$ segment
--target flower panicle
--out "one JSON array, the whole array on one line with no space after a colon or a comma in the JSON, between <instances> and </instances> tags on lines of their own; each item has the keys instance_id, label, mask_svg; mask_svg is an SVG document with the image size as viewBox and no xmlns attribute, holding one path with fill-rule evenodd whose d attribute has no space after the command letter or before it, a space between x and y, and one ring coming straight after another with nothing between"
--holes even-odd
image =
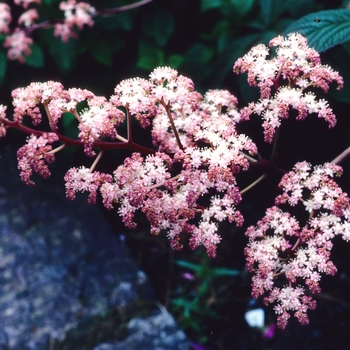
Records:
<instances>
[{"instance_id":1,"label":"flower panicle","mask_svg":"<svg viewBox=\"0 0 350 350\"><path fill-rule=\"evenodd\" d=\"M292 170L284 175L279 185L284 193L276 197L276 206L267 209L265 216L254 226L249 227L246 232L249 242L245 252L248 270L254 273L252 287L252 295L256 298L262 295L267 294L263 301L267 304L275 304L275 311L278 316L277 324L282 330L286 327L291 312L301 324L308 324L307 310L312 310L317 306L311 295L321 293L320 282L323 274L334 275L337 270L330 258L330 253L333 246L331 240L339 234L347 242L350 238L350 202L347 194L342 191L333 178L340 175L342 171L341 167L332 163L326 163L320 166L312 166L306 162L298 162ZM278 207L287 204L293 207L299 204L308 212L312 214L303 228L296 218ZM276 283L283 283L283 288L275 287Z\"/></svg>"},{"instance_id":2,"label":"flower panicle","mask_svg":"<svg viewBox=\"0 0 350 350\"><path fill-rule=\"evenodd\" d=\"M290 109L297 111L297 120L303 120L310 114L315 113L327 122L330 128L334 127L336 123L336 118L332 110L324 99L317 100L316 95L307 89L311 87L320 88L327 94L331 82L336 82L338 91L343 88L344 82L341 76L327 65L321 64L320 56L314 49L309 47L306 38L297 33L291 33L286 38L279 36L271 40L269 46L275 48L275 55L269 58L269 48L262 44L255 46L245 55L236 61L233 68L235 73L243 73L247 72L249 85L258 87L260 91L260 101L256 103L251 103L241 111L241 119L248 119L253 113L262 118L265 142L272 143L276 131L280 126L283 119L289 118Z\"/></svg>"},{"instance_id":3,"label":"flower panicle","mask_svg":"<svg viewBox=\"0 0 350 350\"><path fill-rule=\"evenodd\" d=\"M327 92L331 83L335 81L341 89L343 81L339 74L321 63L319 54L307 45L307 39L294 33L285 38L279 36L269 43L275 50L275 55L269 59L269 48L259 44L234 63L235 73L248 72L248 84L260 88L260 99L239 110L237 98L227 90L210 90L202 95L195 88L193 81L169 67L157 67L147 78L124 79L115 88L111 97L97 96L89 90L76 88L65 89L61 83L52 81L31 83L26 87L13 90L13 122L6 118L6 108L0 105L0 136L5 136L7 127L16 127L30 134L25 145L18 150L18 166L22 180L29 185L33 185L32 174L37 173L46 179L50 175L49 164L53 163L55 153L70 145L82 146L86 156L93 159L91 167L79 166L69 169L64 177L67 197L73 201L78 193L88 193L88 203L94 204L99 196L107 209L115 208L128 228L137 228L137 213L143 213L149 222L151 235L166 233L174 250L181 250L187 243L192 250L203 246L210 257L215 257L221 238L220 231L221 223L227 221L241 227L245 221L238 207L246 191L265 177L266 173L243 190L239 189L240 172L249 170L251 164L275 167L271 162L255 160L255 156L261 158L256 145L251 138L240 132L240 123L247 121L253 113L262 118L264 140L269 143L274 142L276 132L292 110L296 111L296 120L303 120L310 114L316 114L332 127L336 124L336 118L326 100L317 98L309 88L315 87ZM334 180L342 174L342 167L332 163L314 166L305 161L295 164L292 170L282 176L279 186L282 193L275 198L274 205L266 210L264 217L245 231L249 242L244 250L247 268L252 274L252 295L255 299L263 295L265 304L273 304L277 317L277 325L284 330L292 314L302 324L309 324L308 312L317 306L312 296L321 292L320 282L323 275L334 275L337 270L331 259L332 239L338 235L348 242L350 238L350 199ZM60 5L67 19L60 35L64 40L74 35L73 30L93 24L94 8L70 0ZM109 174L95 170L104 153L111 149L126 149L132 153ZM136 142L137 136L133 131L135 119L142 128L150 130L153 148L146 147ZM75 139L65 136L66 114L73 118L77 130ZM303 224L288 211L299 205L309 219ZM6 6L2 6L4 12L1 30L4 34L12 18L6 13ZM21 19L23 27L32 20L29 14ZM30 44L27 48L14 53L23 59ZM32 1L19 1L24 8ZM24 121L29 117L32 127ZM9 38L9 51L13 48ZM17 33L19 38L23 35L23 31ZM42 123L45 115L48 123Z\"/></svg>"}]
</instances>

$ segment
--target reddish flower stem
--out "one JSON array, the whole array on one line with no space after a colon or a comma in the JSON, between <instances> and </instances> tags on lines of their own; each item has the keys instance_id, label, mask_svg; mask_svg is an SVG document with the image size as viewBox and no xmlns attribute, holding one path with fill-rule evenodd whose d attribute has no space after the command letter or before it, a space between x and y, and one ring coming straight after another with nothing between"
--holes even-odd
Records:
<instances>
[{"instance_id":1,"label":"reddish flower stem","mask_svg":"<svg viewBox=\"0 0 350 350\"><path fill-rule=\"evenodd\" d=\"M142 0L131 4L114 8L97 10L95 14L92 15L92 17L105 16L111 16L111 15L123 12L137 8L147 4L153 1L154 0ZM29 34L35 30L49 28L58 23L62 23L65 21L62 19L57 19L53 20L48 20L31 26L27 28L24 28L23 31L27 34Z\"/></svg>"},{"instance_id":2,"label":"reddish flower stem","mask_svg":"<svg viewBox=\"0 0 350 350\"><path fill-rule=\"evenodd\" d=\"M102 150L119 149L128 149L145 154L155 154L156 152L155 150L145 147L136 143L131 140L127 142L119 142L97 141L93 142L93 148L98 148ZM38 136L40 136L47 131L36 130L29 127L23 125L18 122L10 121L8 119L0 117L0 122L9 127L15 128L24 132L28 134L32 134ZM83 146L83 142L80 140L70 138L65 136L61 134L56 131L56 134L61 142L68 146Z\"/></svg>"},{"instance_id":3,"label":"reddish flower stem","mask_svg":"<svg viewBox=\"0 0 350 350\"><path fill-rule=\"evenodd\" d=\"M345 160L348 156L349 158L350 152L350 147L349 147L345 150L334 159L331 162L335 164L338 164Z\"/></svg>"}]
</instances>

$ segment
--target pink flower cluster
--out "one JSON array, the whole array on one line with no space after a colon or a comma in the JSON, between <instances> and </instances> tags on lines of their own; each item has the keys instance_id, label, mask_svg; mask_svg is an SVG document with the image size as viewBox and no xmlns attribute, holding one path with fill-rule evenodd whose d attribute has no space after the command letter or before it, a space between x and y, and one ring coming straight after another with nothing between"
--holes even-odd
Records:
<instances>
[{"instance_id":1,"label":"pink flower cluster","mask_svg":"<svg viewBox=\"0 0 350 350\"><path fill-rule=\"evenodd\" d=\"M286 327L290 312L294 312L295 316L301 324L308 324L307 310L316 308L316 303L310 295L322 292L319 284L322 273L333 275L337 272L336 268L330 259L332 244L331 240L337 235L348 241L350 237L350 210L349 199L332 178L341 174L342 170L340 166L329 163L313 167L305 161L295 165L293 171L284 175L279 186L284 192L275 199L276 206L268 209L263 219L258 222L256 226L252 226L247 229L246 234L249 238L249 243L245 250L248 270L254 273L252 284L253 289L252 294L254 298L267 293L264 300L266 304L276 303L275 311L278 315L278 326L282 329ZM287 204L294 207L300 202L309 215L307 223L302 227L295 217L277 207ZM276 280L282 284L276 287Z\"/></svg>"},{"instance_id":2,"label":"pink flower cluster","mask_svg":"<svg viewBox=\"0 0 350 350\"><path fill-rule=\"evenodd\" d=\"M306 88L313 87L321 88L324 92L328 91L330 83L334 80L338 85L338 89L343 88L343 78L328 66L321 64L319 54L313 49L308 47L306 38L293 32L286 38L280 36L271 40L269 45L277 47L275 56L268 61L269 50L265 45L261 44L254 47L244 56L236 61L234 68L235 73L248 72L248 83L252 86L259 86L261 100L256 103L252 102L242 110L242 118L246 120L254 113L261 117L263 121L264 135L265 142L272 143L276 129L280 126L281 120L289 118L289 109L292 108L298 112L296 120L304 120L308 114L317 113L319 118L325 119L332 128L336 123L336 118L328 104L324 99L317 100L315 94L309 91L305 92ZM274 88L275 94L271 93Z\"/></svg>"},{"instance_id":3,"label":"pink flower cluster","mask_svg":"<svg viewBox=\"0 0 350 350\"><path fill-rule=\"evenodd\" d=\"M26 145L20 148L17 153L18 163L18 167L20 171L22 181L29 185L33 187L34 183L31 179L33 171L37 172L37 173L44 178L48 178L51 174L47 164L54 162L54 155L55 154L51 153L52 149L52 143L59 140L55 133L44 133L39 137L32 135L28 138Z\"/></svg>"},{"instance_id":4,"label":"pink flower cluster","mask_svg":"<svg viewBox=\"0 0 350 350\"><path fill-rule=\"evenodd\" d=\"M33 40L29 35L30 31L34 29L40 17L38 7L29 8L30 5L37 6L41 4L41 0L15 0L13 4L20 6L24 11L19 17L16 24L11 28L12 21L11 8L8 4L0 3L0 34L5 34L6 38L3 46L9 50L7 55L9 60L17 60L23 64L28 56L30 56ZM67 42L71 37L76 39L77 35L74 29L82 30L85 25L92 27L94 23L92 18L96 13L96 9L89 4L84 2L78 2L74 0L60 2L60 8L64 14L64 20L58 21L54 24L54 35L61 38L63 42Z\"/></svg>"},{"instance_id":5,"label":"pink flower cluster","mask_svg":"<svg viewBox=\"0 0 350 350\"><path fill-rule=\"evenodd\" d=\"M92 27L94 23L92 17L96 12L95 8L89 4L84 2L78 2L75 0L69 0L66 2L61 2L59 7L64 13L64 22L55 24L54 36L61 37L63 42L68 42L69 38L75 38L78 36L74 31L75 27L82 30L85 25Z\"/></svg>"},{"instance_id":6,"label":"pink flower cluster","mask_svg":"<svg viewBox=\"0 0 350 350\"><path fill-rule=\"evenodd\" d=\"M38 127L42 121L42 107L45 111L54 137L47 140L47 135L37 131L19 151L19 160L22 179L28 184L32 184L30 177L33 171L47 177L49 173L46 164L53 160L53 153L70 144L82 144L88 157L96 156L94 148L102 149L90 169L83 167L69 169L65 177L67 197L74 200L76 192L89 192L89 204L96 201L97 191L101 193L104 205L110 209L115 205L119 206L119 213L128 227L135 227L134 216L136 211L142 211L149 220L153 235L165 230L174 249L180 249L188 236L190 246L194 249L203 244L210 256L215 256L217 243L221 242L217 227L224 219L242 226L243 218L236 206L242 199L234 176L241 171L246 171L249 167L248 155L253 156L257 151L256 145L245 135L237 133L236 124L241 120L237 107L237 99L226 90L210 90L202 97L195 89L192 81L168 67L154 69L149 80L138 78L125 80L116 86L114 93L109 100L84 89L65 89L59 82L31 83L28 87L15 89L12 93L14 109L14 121L26 131L23 121L26 116L30 116L33 126ZM114 171L113 177L94 170L104 151L110 148L129 148L146 152L145 158L136 152ZM150 126L154 144L158 148L157 152L138 145L133 140L131 118L135 118L143 128ZM64 113L69 113L77 119L79 140L71 140L61 134L61 118L65 118ZM120 135L117 130L124 120L127 124L127 135ZM50 147L55 140L61 143L55 150ZM86 108L78 111L77 104L86 103ZM43 144L44 139L50 146ZM46 158L41 152L47 152Z\"/></svg>"},{"instance_id":7,"label":"pink flower cluster","mask_svg":"<svg viewBox=\"0 0 350 350\"><path fill-rule=\"evenodd\" d=\"M54 154L63 148L72 145L82 146L86 155L93 159L90 168L82 166L69 169L65 176L67 198L74 199L79 191L88 193L88 203L95 203L99 195L108 210L116 207L126 226L133 229L137 226L136 213L143 213L149 221L151 234L166 233L174 249L181 249L187 242L192 249L203 246L210 257L215 257L217 245L220 241L220 223L226 220L239 226L243 226L243 218L238 208L243 194L264 178L266 173L243 190L238 187L238 174L249 169L250 163L254 163L263 170L267 163L254 157L260 157L256 144L247 136L239 132L238 124L249 119L252 112L262 117L265 141L271 143L282 120L288 118L290 108L297 110L297 120L305 119L308 114L316 113L333 127L337 121L326 100L316 98L307 88L318 87L327 92L330 82L336 81L341 89L343 81L339 74L321 63L318 53L307 46L306 39L296 33L287 38L277 37L269 44L277 47L275 57L267 61L268 48L259 44L235 63L235 72L248 72L249 84L260 87L260 100L238 111L236 97L226 90L210 90L203 95L197 92L191 79L168 67L157 67L147 79L139 78L127 79L119 83L109 99L78 88L66 89L58 82L31 83L28 87L15 89L12 93L14 110L13 122L5 117L5 106L0 106L0 136L5 136L7 127L14 127L31 134L26 143L18 152L18 164L23 182L34 185L31 178L33 171L46 178L50 175L48 164L54 161ZM248 270L254 274L252 280L252 294L254 298L264 295L265 304L275 304L279 328L285 328L292 312L302 325L309 323L307 311L315 308L316 304L311 295L321 292L320 281L323 274L335 275L336 268L330 259L333 238L338 234L345 240L350 240L350 200L333 179L342 173L340 166L330 163L313 167L308 162L300 162L282 177L279 186L283 193L275 198L275 204L256 225L248 228L245 235L250 239L245 251ZM69 30L91 24L89 18L94 12L90 9L71 0L62 4L68 23ZM104 153L111 149L125 149L134 152L109 175L96 170ZM134 118L144 128L150 128L154 148L143 146L133 133ZM74 139L65 136L62 119L67 118L67 113L76 120L78 137ZM303 224L289 213L301 207L303 216L309 218ZM39 130L45 113L51 132ZM0 27L5 28L9 17L0 17ZM23 124L26 117L30 118L32 127ZM271 159L268 167L275 167Z\"/></svg>"},{"instance_id":8,"label":"pink flower cluster","mask_svg":"<svg viewBox=\"0 0 350 350\"><path fill-rule=\"evenodd\" d=\"M158 153L142 158L139 153L134 153L132 157L125 160L123 165L119 166L113 173L113 182L107 182L100 186L104 204L107 208L112 208L114 203L119 203L119 213L127 227L135 228L134 213L139 209L145 214L150 223L152 234L159 234L162 230L166 232L174 249L183 249L183 234L190 235L190 247L194 249L201 245L205 247L208 254L212 257L216 255L216 247L220 240L218 233L218 223L226 219L240 226L243 224L243 218L235 206L240 202L241 197L231 170L218 167L209 170L205 169L201 170L198 166L192 163L192 159L180 150L172 160L169 156L163 153ZM209 205L205 208L197 203L211 190L215 190L217 195L211 197ZM182 169L176 176L172 175L170 170L173 164L178 162L182 163Z\"/></svg>"},{"instance_id":9,"label":"pink flower cluster","mask_svg":"<svg viewBox=\"0 0 350 350\"><path fill-rule=\"evenodd\" d=\"M29 4L33 4L35 3L39 5L41 4L41 0L14 0L14 3L19 6L21 6L25 9L26 9L31 5Z\"/></svg>"},{"instance_id":10,"label":"pink flower cluster","mask_svg":"<svg viewBox=\"0 0 350 350\"><path fill-rule=\"evenodd\" d=\"M112 103L113 103L117 106L124 106L128 112L135 116L135 118L139 121L141 126L145 128L150 125L150 119L156 115L156 99L152 92L152 84L148 80L139 78L125 80L118 84L114 90L115 94L111 99Z\"/></svg>"},{"instance_id":11,"label":"pink flower cluster","mask_svg":"<svg viewBox=\"0 0 350 350\"><path fill-rule=\"evenodd\" d=\"M57 132L59 120L65 112L69 112L73 114L79 122L79 136L84 147L85 153L89 156L95 155L92 149L93 143L101 137L116 139L118 136L116 129L125 118L124 113L104 97L96 96L91 92L85 89L70 88L66 91L60 82L50 81L42 83L32 83L28 86L24 88L18 88L12 91L14 110L14 120L21 124L24 116L30 116L34 126L41 123L42 119L42 113L39 106L43 105L46 111L52 131ZM88 107L78 113L76 108L78 103L86 101Z\"/></svg>"},{"instance_id":12,"label":"pink flower cluster","mask_svg":"<svg viewBox=\"0 0 350 350\"><path fill-rule=\"evenodd\" d=\"M66 194L68 199L73 200L76 198L76 192L89 192L88 201L89 204L96 204L97 192L102 183L108 183L112 181L111 175L98 172L99 171L91 172L90 169L83 166L79 168L73 168L69 169L64 178L66 182Z\"/></svg>"},{"instance_id":13,"label":"pink flower cluster","mask_svg":"<svg viewBox=\"0 0 350 350\"><path fill-rule=\"evenodd\" d=\"M9 60L17 60L21 63L25 63L25 56L29 56L32 52L30 47L33 43L33 40L25 34L25 32L17 28L11 35L7 36L4 43L4 47L8 49L7 56Z\"/></svg>"},{"instance_id":14,"label":"pink flower cluster","mask_svg":"<svg viewBox=\"0 0 350 350\"><path fill-rule=\"evenodd\" d=\"M9 26L12 19L12 18L9 5L8 5L5 3L0 3L0 34L7 34L10 30Z\"/></svg>"},{"instance_id":15,"label":"pink flower cluster","mask_svg":"<svg viewBox=\"0 0 350 350\"><path fill-rule=\"evenodd\" d=\"M12 20L11 9L9 5L4 3L0 3L0 34L4 34L7 35L3 46L8 49L7 57L11 60L17 60L23 64L25 61L25 57L31 55L31 46L33 43L33 39L28 36L25 29L34 24L39 17L38 11L35 8L27 10L30 5L35 3L40 5L40 0L15 0L15 4L22 7L25 11L20 15L17 21L17 25L12 31L10 27Z\"/></svg>"},{"instance_id":16,"label":"pink flower cluster","mask_svg":"<svg viewBox=\"0 0 350 350\"><path fill-rule=\"evenodd\" d=\"M6 136L6 131L7 127L4 123L0 121L0 138L2 138ZM6 119L6 106L0 105L0 118L2 119Z\"/></svg>"}]
</instances>

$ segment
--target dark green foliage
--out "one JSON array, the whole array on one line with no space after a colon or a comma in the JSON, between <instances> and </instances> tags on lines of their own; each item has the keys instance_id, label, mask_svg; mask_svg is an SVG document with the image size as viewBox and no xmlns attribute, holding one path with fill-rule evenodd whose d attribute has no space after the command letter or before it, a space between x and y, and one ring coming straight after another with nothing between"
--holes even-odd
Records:
<instances>
[{"instance_id":1,"label":"dark green foliage","mask_svg":"<svg viewBox=\"0 0 350 350\"><path fill-rule=\"evenodd\" d=\"M285 33L298 32L308 38L309 45L319 52L325 51L337 45L350 41L350 11L347 9L341 9L339 10L334 10L322 11L309 14L297 21L292 23L285 31Z\"/></svg>"},{"instance_id":2,"label":"dark green foliage","mask_svg":"<svg viewBox=\"0 0 350 350\"><path fill-rule=\"evenodd\" d=\"M169 65L192 78L200 91L232 85L234 79L232 68L234 61L245 53L253 44L266 43L274 36L292 31L300 31L308 37L312 46L319 50L325 50L335 45L346 42L350 30L348 10L343 9L323 11L327 8L315 0L197 0L185 2L177 0L155 1L134 10L94 18L95 24L93 28L87 27L82 31L77 31L79 39L70 39L68 43L62 43L60 39L53 37L53 28L43 29L32 32L35 43L32 54L27 61L28 66L46 70L50 74L53 68L50 62L54 62L58 70L57 74L66 75L80 69L87 69L84 62L89 62L89 70L95 71L104 69L113 81L108 83L116 85L119 80L136 74L148 75L151 70L160 65ZM41 12L42 20L57 19L62 18L62 13L58 8L59 0L45 0ZM132 3L131 1L104 0L90 3L98 10L117 7ZM6 64L1 64L0 56L0 81L7 69ZM19 63L12 63L8 68L15 67Z\"/></svg>"},{"instance_id":3,"label":"dark green foliage","mask_svg":"<svg viewBox=\"0 0 350 350\"><path fill-rule=\"evenodd\" d=\"M42 47L35 43L31 46L31 55L27 57L26 58L26 64L29 66L37 68L43 68L44 66L44 55Z\"/></svg>"},{"instance_id":4,"label":"dark green foliage","mask_svg":"<svg viewBox=\"0 0 350 350\"><path fill-rule=\"evenodd\" d=\"M0 83L2 82L5 76L7 68L7 60L5 52L2 50L0 50Z\"/></svg>"}]
</instances>

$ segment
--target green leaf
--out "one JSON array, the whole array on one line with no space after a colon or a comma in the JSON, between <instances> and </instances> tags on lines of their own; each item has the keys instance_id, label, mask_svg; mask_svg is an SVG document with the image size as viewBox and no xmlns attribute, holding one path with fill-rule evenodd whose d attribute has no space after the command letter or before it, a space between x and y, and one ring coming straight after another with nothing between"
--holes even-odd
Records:
<instances>
[{"instance_id":1,"label":"green leaf","mask_svg":"<svg viewBox=\"0 0 350 350\"><path fill-rule=\"evenodd\" d=\"M230 3L235 6L236 9L238 13L242 16L249 12L252 8L255 2L255 0L230 0Z\"/></svg>"},{"instance_id":2,"label":"green leaf","mask_svg":"<svg viewBox=\"0 0 350 350\"><path fill-rule=\"evenodd\" d=\"M272 0L260 0L260 9L262 18L262 22L266 25L268 25L270 22L271 21L273 5Z\"/></svg>"},{"instance_id":3,"label":"green leaf","mask_svg":"<svg viewBox=\"0 0 350 350\"><path fill-rule=\"evenodd\" d=\"M7 68L7 60L6 53L2 50L0 50L0 81L1 83L4 79L6 74Z\"/></svg>"},{"instance_id":4,"label":"green leaf","mask_svg":"<svg viewBox=\"0 0 350 350\"><path fill-rule=\"evenodd\" d=\"M209 10L221 7L222 3L222 0L202 0L201 3L201 12L205 12Z\"/></svg>"},{"instance_id":5,"label":"green leaf","mask_svg":"<svg viewBox=\"0 0 350 350\"><path fill-rule=\"evenodd\" d=\"M201 297L203 297L208 294L209 290L210 290L210 286L209 279L207 279L201 282L197 292L197 296L199 299L199 301Z\"/></svg>"},{"instance_id":6,"label":"green leaf","mask_svg":"<svg viewBox=\"0 0 350 350\"><path fill-rule=\"evenodd\" d=\"M293 32L298 32L307 38L310 46L319 52L325 51L339 44L345 43L350 40L350 11L345 9L341 9L337 10L331 10L316 12L305 16L291 25L285 30L285 34Z\"/></svg>"},{"instance_id":7,"label":"green leaf","mask_svg":"<svg viewBox=\"0 0 350 350\"><path fill-rule=\"evenodd\" d=\"M183 267L189 269L198 273L202 268L201 265L200 265L186 261L182 260L176 260L176 264L181 267Z\"/></svg>"},{"instance_id":8,"label":"green leaf","mask_svg":"<svg viewBox=\"0 0 350 350\"><path fill-rule=\"evenodd\" d=\"M30 56L26 56L25 60L27 65L30 66L37 68L43 68L44 66L44 56L42 48L38 45L34 43L31 47L31 51L32 51Z\"/></svg>"},{"instance_id":9,"label":"green leaf","mask_svg":"<svg viewBox=\"0 0 350 350\"><path fill-rule=\"evenodd\" d=\"M73 69L74 62L77 55L77 41L73 39L69 39L68 43L64 43L59 39L53 37L49 43L49 51L52 57L59 68L64 72L68 72Z\"/></svg>"},{"instance_id":10,"label":"green leaf","mask_svg":"<svg viewBox=\"0 0 350 350\"><path fill-rule=\"evenodd\" d=\"M62 124L63 130L63 132L65 136L73 139L77 139L78 137L78 133L77 120L75 116L73 114L66 112L67 113L63 113L61 118L60 120Z\"/></svg>"},{"instance_id":11,"label":"green leaf","mask_svg":"<svg viewBox=\"0 0 350 350\"><path fill-rule=\"evenodd\" d=\"M181 267L186 268L195 272L198 274L200 274L204 272L208 276L206 277L225 276L236 276L241 274L241 271L233 269L221 268L210 268L209 266L205 266L198 264L193 263L182 260L176 260L176 264Z\"/></svg>"},{"instance_id":12,"label":"green leaf","mask_svg":"<svg viewBox=\"0 0 350 350\"><path fill-rule=\"evenodd\" d=\"M59 128L61 129L62 127L61 133L65 134L63 135L72 139L78 139L78 123L76 118L73 114L66 112L67 113L63 113L61 118L60 119L60 123ZM63 154L68 155L73 153L80 147L76 146L68 146L70 147L66 147L62 150Z\"/></svg>"},{"instance_id":13,"label":"green leaf","mask_svg":"<svg viewBox=\"0 0 350 350\"><path fill-rule=\"evenodd\" d=\"M107 41L103 41L101 40L99 41L94 43L94 45L91 45L89 49L91 54L95 59L97 61L107 66L111 66L113 62L113 48Z\"/></svg>"},{"instance_id":14,"label":"green leaf","mask_svg":"<svg viewBox=\"0 0 350 350\"><path fill-rule=\"evenodd\" d=\"M207 72L207 74L212 76L212 84L215 86L220 86L225 78L228 74L232 74L233 79L232 67L237 59L242 56L254 45L258 42L260 42L261 34L252 34L250 35L238 37L237 39L232 40L230 44L224 49L217 60L210 66L210 70L205 70L204 73Z\"/></svg>"},{"instance_id":15,"label":"green leaf","mask_svg":"<svg viewBox=\"0 0 350 350\"><path fill-rule=\"evenodd\" d=\"M191 72L192 76L202 76L207 71L209 62L212 58L214 54L214 48L206 46L201 43L196 43L191 46L184 56L183 64L181 66L181 70L187 72Z\"/></svg>"},{"instance_id":16,"label":"green leaf","mask_svg":"<svg viewBox=\"0 0 350 350\"><path fill-rule=\"evenodd\" d=\"M296 1L294 0L290 6L288 7L288 11L292 16L294 19L299 18L307 14L323 9L324 8L319 8L319 5L315 4L315 0L302 0Z\"/></svg>"},{"instance_id":17,"label":"green leaf","mask_svg":"<svg viewBox=\"0 0 350 350\"><path fill-rule=\"evenodd\" d=\"M160 46L165 45L168 41L171 35L173 34L175 26L175 21L174 17L172 13L166 10L155 7L154 12L149 15L144 17L143 26L143 30L145 34L149 37L153 38L154 41Z\"/></svg>"},{"instance_id":18,"label":"green leaf","mask_svg":"<svg viewBox=\"0 0 350 350\"><path fill-rule=\"evenodd\" d=\"M182 55L172 54L174 55L170 55L170 56L167 60L167 65L175 69L179 68L182 63L183 63L184 59Z\"/></svg>"},{"instance_id":19,"label":"green leaf","mask_svg":"<svg viewBox=\"0 0 350 350\"><path fill-rule=\"evenodd\" d=\"M152 70L158 66L164 65L164 52L158 47L152 43L149 42L144 40L140 40L138 50L139 48L139 58L137 63L137 67L144 69L149 71Z\"/></svg>"},{"instance_id":20,"label":"green leaf","mask_svg":"<svg viewBox=\"0 0 350 350\"><path fill-rule=\"evenodd\" d=\"M58 0L43 0L42 3L43 5L50 6L57 4L58 4Z\"/></svg>"},{"instance_id":21,"label":"green leaf","mask_svg":"<svg viewBox=\"0 0 350 350\"><path fill-rule=\"evenodd\" d=\"M235 269L219 268L215 268L214 271L214 275L217 276L236 276L241 275L241 271Z\"/></svg>"},{"instance_id":22,"label":"green leaf","mask_svg":"<svg viewBox=\"0 0 350 350\"><path fill-rule=\"evenodd\" d=\"M125 31L129 31L132 29L133 25L133 17L127 12L123 12L109 17L100 17L96 18L95 23L100 25L106 30L111 32L120 29Z\"/></svg>"}]
</instances>

